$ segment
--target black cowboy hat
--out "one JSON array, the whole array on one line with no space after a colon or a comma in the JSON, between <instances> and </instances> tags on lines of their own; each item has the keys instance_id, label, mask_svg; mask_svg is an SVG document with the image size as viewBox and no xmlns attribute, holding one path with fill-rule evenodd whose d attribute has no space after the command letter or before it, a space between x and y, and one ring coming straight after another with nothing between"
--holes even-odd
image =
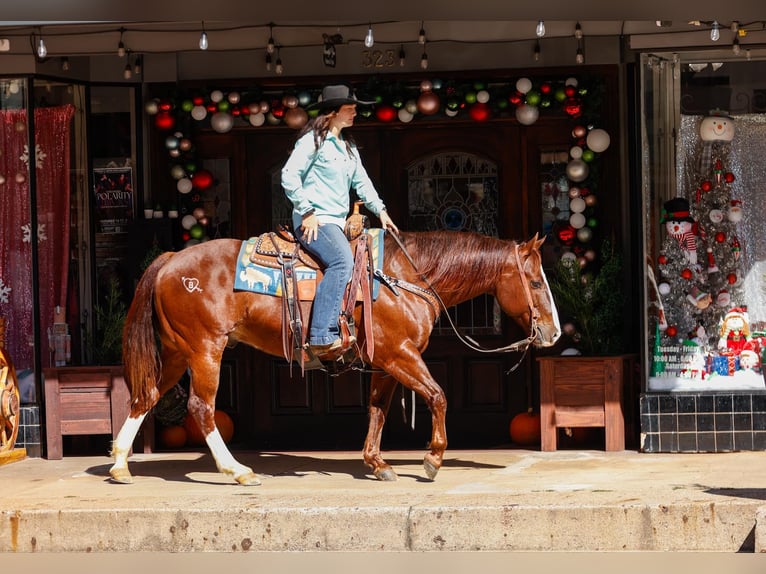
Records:
<instances>
[{"instance_id":1,"label":"black cowboy hat","mask_svg":"<svg viewBox=\"0 0 766 574\"><path fill-rule=\"evenodd\" d=\"M317 108L324 110L337 108L343 105L352 104L357 104L370 105L376 103L375 101L366 101L358 100L355 95L348 86L340 84L341 85L329 85L324 87L320 96L317 102L307 107L307 109L313 109Z\"/></svg>"}]
</instances>

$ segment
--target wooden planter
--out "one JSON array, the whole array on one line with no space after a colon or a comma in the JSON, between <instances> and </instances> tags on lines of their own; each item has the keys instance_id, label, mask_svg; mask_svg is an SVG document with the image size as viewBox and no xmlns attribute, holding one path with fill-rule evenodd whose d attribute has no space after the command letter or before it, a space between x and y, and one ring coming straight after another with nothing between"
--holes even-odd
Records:
<instances>
[{"instance_id":1,"label":"wooden planter","mask_svg":"<svg viewBox=\"0 0 766 574\"><path fill-rule=\"evenodd\" d=\"M130 394L124 378L121 366L72 366L44 369L45 430L47 459L61 459L63 455L62 439L63 435L83 435L110 434L115 438L129 414ZM144 437L144 452L151 451L151 445ZM145 438L148 433L144 430Z\"/></svg>"},{"instance_id":2,"label":"wooden planter","mask_svg":"<svg viewBox=\"0 0 766 574\"><path fill-rule=\"evenodd\" d=\"M595 357L573 356L555 356L537 357L540 365L541 433L541 451L556 451L558 427L603 427L605 431L605 450L610 451L625 450L625 429L624 400L625 390L631 386L636 354Z\"/></svg>"}]
</instances>

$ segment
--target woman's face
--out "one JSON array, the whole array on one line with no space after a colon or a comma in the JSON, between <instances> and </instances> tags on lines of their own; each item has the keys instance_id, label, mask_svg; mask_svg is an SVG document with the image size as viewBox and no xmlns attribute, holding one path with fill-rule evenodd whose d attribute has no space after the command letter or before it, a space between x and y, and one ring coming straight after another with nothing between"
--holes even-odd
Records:
<instances>
[{"instance_id":1,"label":"woman's face","mask_svg":"<svg viewBox=\"0 0 766 574\"><path fill-rule=\"evenodd\" d=\"M342 129L353 125L354 119L356 115L356 104L345 104L340 107L331 120L331 124L339 129Z\"/></svg>"}]
</instances>

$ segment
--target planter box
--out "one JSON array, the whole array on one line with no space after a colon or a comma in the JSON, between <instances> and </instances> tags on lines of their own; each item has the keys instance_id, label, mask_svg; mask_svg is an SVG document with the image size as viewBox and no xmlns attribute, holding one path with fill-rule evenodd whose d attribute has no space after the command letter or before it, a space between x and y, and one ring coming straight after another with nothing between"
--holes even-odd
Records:
<instances>
[{"instance_id":1,"label":"planter box","mask_svg":"<svg viewBox=\"0 0 766 574\"><path fill-rule=\"evenodd\" d=\"M539 357L540 375L541 451L556 451L558 427L603 427L605 431L605 450L610 451L625 450L625 390L632 382L636 354L596 357L572 356L553 356Z\"/></svg>"},{"instance_id":2,"label":"planter box","mask_svg":"<svg viewBox=\"0 0 766 574\"><path fill-rule=\"evenodd\" d=\"M129 415L130 393L123 377L121 366L80 366L74 367L47 368L43 370L44 381L45 429L47 459L60 459L63 455L62 439L63 435L111 434L114 439ZM150 433L144 430L144 452L151 451L151 444L145 439Z\"/></svg>"}]
</instances>

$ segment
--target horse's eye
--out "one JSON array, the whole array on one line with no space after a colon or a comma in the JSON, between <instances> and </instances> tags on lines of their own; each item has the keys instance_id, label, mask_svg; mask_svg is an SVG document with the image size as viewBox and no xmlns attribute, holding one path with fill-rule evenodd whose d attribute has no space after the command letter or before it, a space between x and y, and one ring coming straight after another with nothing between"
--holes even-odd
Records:
<instances>
[{"instance_id":1,"label":"horse's eye","mask_svg":"<svg viewBox=\"0 0 766 574\"><path fill-rule=\"evenodd\" d=\"M531 284L532 288L536 289L540 289L542 286L542 282L538 281L531 281Z\"/></svg>"}]
</instances>

